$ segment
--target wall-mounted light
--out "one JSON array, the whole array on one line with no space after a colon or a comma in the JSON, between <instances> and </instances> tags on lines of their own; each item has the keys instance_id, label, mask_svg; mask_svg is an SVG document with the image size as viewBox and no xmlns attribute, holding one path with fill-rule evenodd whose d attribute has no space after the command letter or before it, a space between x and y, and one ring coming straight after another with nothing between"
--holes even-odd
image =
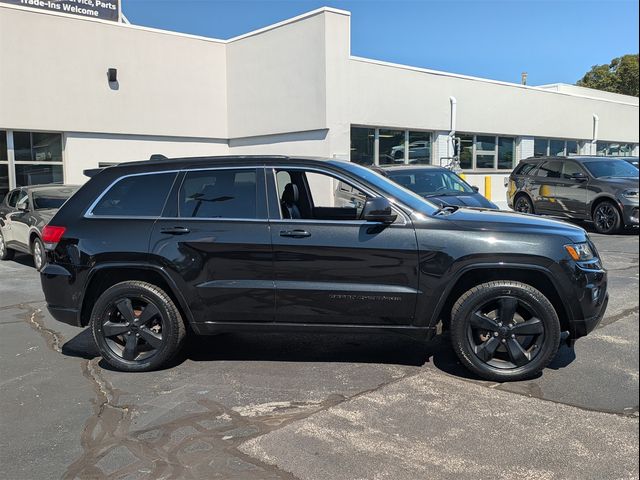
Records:
<instances>
[{"instance_id":1,"label":"wall-mounted light","mask_svg":"<svg viewBox=\"0 0 640 480\"><path fill-rule=\"evenodd\" d=\"M108 80L109 83L116 83L117 81L117 69L115 68L109 68L107 72Z\"/></svg>"}]
</instances>

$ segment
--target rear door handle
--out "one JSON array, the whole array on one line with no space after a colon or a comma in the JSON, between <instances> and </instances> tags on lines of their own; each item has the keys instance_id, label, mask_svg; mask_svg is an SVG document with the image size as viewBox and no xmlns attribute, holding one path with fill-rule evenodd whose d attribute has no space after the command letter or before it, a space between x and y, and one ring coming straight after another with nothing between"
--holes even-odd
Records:
<instances>
[{"instance_id":1,"label":"rear door handle","mask_svg":"<svg viewBox=\"0 0 640 480\"><path fill-rule=\"evenodd\" d=\"M185 227L168 227L170 228L165 228L161 229L161 233L165 234L176 235L181 235L190 233L190 229L189 229Z\"/></svg>"},{"instance_id":2,"label":"rear door handle","mask_svg":"<svg viewBox=\"0 0 640 480\"><path fill-rule=\"evenodd\" d=\"M312 234L304 230L292 230L290 231L281 231L280 234L281 238L282 237L301 238L310 237L311 235Z\"/></svg>"}]
</instances>

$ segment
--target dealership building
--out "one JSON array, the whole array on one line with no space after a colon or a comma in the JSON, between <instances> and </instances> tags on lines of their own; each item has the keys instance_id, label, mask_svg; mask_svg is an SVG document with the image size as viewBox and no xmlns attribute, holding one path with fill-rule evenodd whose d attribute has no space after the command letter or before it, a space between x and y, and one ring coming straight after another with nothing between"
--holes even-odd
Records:
<instances>
[{"instance_id":1,"label":"dealership building","mask_svg":"<svg viewBox=\"0 0 640 480\"><path fill-rule=\"evenodd\" d=\"M54 2L40 2L40 8L20 6L29 2L0 0L0 196L15 186L55 182L81 183L86 180L82 170L133 160L146 160L153 154L183 156L261 154L301 155L343 159L364 164L415 163L448 164L454 153L452 138L460 139L460 165L467 179L504 206L504 179L519 159L546 154L638 155L639 115L638 98L561 84L534 87L390 63L350 55L350 12L325 7L235 38L220 40L131 25L118 11L109 18L77 5L67 12L45 8Z\"/></svg>"}]
</instances>

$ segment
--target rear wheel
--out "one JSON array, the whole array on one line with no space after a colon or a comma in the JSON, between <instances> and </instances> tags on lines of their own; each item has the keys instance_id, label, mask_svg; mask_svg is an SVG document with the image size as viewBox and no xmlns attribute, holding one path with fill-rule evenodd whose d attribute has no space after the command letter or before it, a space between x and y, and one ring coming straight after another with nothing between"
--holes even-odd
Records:
<instances>
[{"instance_id":1,"label":"rear wheel","mask_svg":"<svg viewBox=\"0 0 640 480\"><path fill-rule=\"evenodd\" d=\"M15 251L11 249L7 248L4 237L1 231L0 232L0 260L11 260L14 256L15 255Z\"/></svg>"},{"instance_id":2,"label":"rear wheel","mask_svg":"<svg viewBox=\"0 0 640 480\"><path fill-rule=\"evenodd\" d=\"M514 208L515 212L532 214L534 213L534 209L533 205L531 201L528 197L524 195L520 195L515 202Z\"/></svg>"},{"instance_id":3,"label":"rear wheel","mask_svg":"<svg viewBox=\"0 0 640 480\"><path fill-rule=\"evenodd\" d=\"M45 266L46 262L46 256L43 243L40 239L36 237L33 242L31 249L33 257L35 267L37 271L41 271L44 266Z\"/></svg>"},{"instance_id":4,"label":"rear wheel","mask_svg":"<svg viewBox=\"0 0 640 480\"><path fill-rule=\"evenodd\" d=\"M603 234L611 234L615 233L620 229L622 222L621 214L616 206L611 202L605 200L598 204L594 210L593 218L594 226L597 232Z\"/></svg>"},{"instance_id":5,"label":"rear wheel","mask_svg":"<svg viewBox=\"0 0 640 480\"><path fill-rule=\"evenodd\" d=\"M495 281L476 286L461 296L453 307L451 319L451 334L454 350L464 365L482 378L498 382L520 380L533 377L546 367L558 351L560 340L560 323L553 305L549 301L541 292L526 284L513 281Z\"/></svg>"},{"instance_id":6,"label":"rear wheel","mask_svg":"<svg viewBox=\"0 0 640 480\"><path fill-rule=\"evenodd\" d=\"M169 296L161 289L149 283L138 281L127 281L115 285L106 290L98 299L93 309L91 323L94 338L104 360L116 369L124 371L146 371L156 369L164 365L181 349L185 336L185 325L177 308Z\"/></svg>"}]
</instances>

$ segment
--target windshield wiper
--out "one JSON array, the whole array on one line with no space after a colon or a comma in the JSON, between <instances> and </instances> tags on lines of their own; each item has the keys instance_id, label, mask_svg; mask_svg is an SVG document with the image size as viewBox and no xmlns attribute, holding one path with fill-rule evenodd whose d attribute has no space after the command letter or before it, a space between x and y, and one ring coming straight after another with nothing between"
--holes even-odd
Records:
<instances>
[{"instance_id":1,"label":"windshield wiper","mask_svg":"<svg viewBox=\"0 0 640 480\"><path fill-rule=\"evenodd\" d=\"M440 207L433 213L433 216L444 215L449 215L455 212L456 211L460 208L459 206L451 205L445 203L441 203Z\"/></svg>"}]
</instances>

